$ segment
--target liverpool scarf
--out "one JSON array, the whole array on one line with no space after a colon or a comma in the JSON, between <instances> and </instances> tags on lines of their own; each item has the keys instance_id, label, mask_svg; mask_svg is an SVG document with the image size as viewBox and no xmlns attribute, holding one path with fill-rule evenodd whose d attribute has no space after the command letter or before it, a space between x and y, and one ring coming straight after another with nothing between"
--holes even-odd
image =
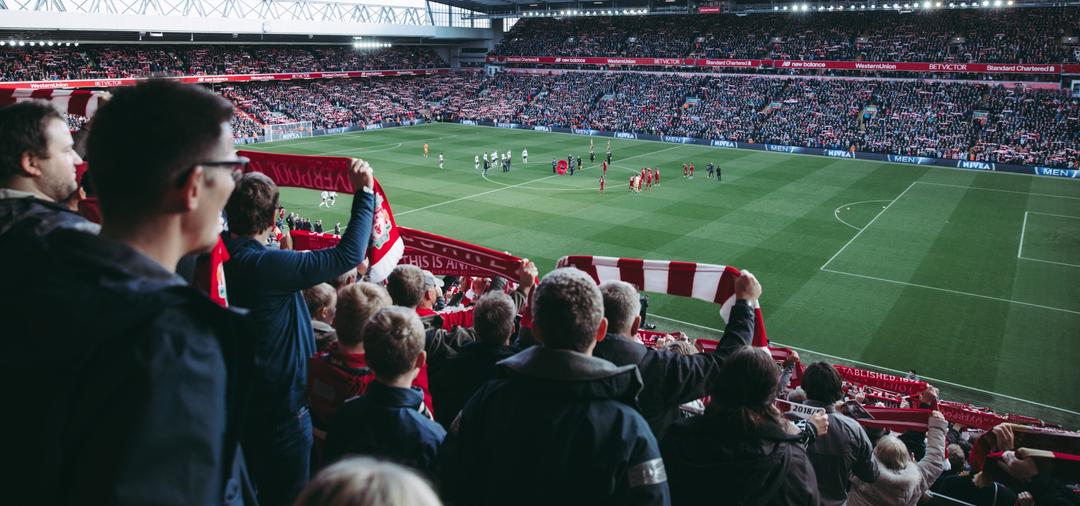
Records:
<instances>
[{"instance_id":1,"label":"liverpool scarf","mask_svg":"<svg viewBox=\"0 0 1080 506\"><path fill-rule=\"evenodd\" d=\"M736 299L735 292L735 281L742 273L735 267L700 263L591 256L565 256L558 261L558 267L575 267L587 273L598 283L613 280L629 282L640 290L694 298L720 304L720 316L727 322ZM759 346L769 346L758 300L749 302L755 307L755 332L752 345Z\"/></svg>"},{"instance_id":2,"label":"liverpool scarf","mask_svg":"<svg viewBox=\"0 0 1080 506\"><path fill-rule=\"evenodd\" d=\"M0 89L0 107L21 101L30 100L43 100L50 101L56 108L65 113L82 116L89 118L94 115L99 106L101 98L107 96L106 92L101 91L79 90L29 89Z\"/></svg>"},{"instance_id":3,"label":"liverpool scarf","mask_svg":"<svg viewBox=\"0 0 1080 506\"><path fill-rule=\"evenodd\" d=\"M269 153L253 151L238 151L239 155L250 159L248 170L263 173L279 186L304 188L353 194L354 190L348 176L352 162L352 158ZM372 230L367 253L369 264L368 274L371 280L378 282L386 278L400 260L405 248L387 197L380 184L376 180L374 184L375 202Z\"/></svg>"}]
</instances>

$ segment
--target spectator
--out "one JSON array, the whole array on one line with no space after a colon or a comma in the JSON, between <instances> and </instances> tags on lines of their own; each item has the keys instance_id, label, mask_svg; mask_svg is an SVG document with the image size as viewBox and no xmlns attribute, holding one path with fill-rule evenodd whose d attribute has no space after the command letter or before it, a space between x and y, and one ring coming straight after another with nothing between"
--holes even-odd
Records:
<instances>
[{"instance_id":1,"label":"spectator","mask_svg":"<svg viewBox=\"0 0 1080 506\"><path fill-rule=\"evenodd\" d=\"M332 325L334 321L337 302L337 293L333 286L327 283L321 283L303 291L304 298L311 317L311 324L317 352L327 351L332 344L337 341L336 332Z\"/></svg>"},{"instance_id":2,"label":"spectator","mask_svg":"<svg viewBox=\"0 0 1080 506\"><path fill-rule=\"evenodd\" d=\"M816 362L807 366L802 378L801 387L808 397L804 404L825 409L829 422L829 431L808 446L806 452L814 468L822 505L845 505L852 474L865 483L874 483L879 473L877 463L872 456L873 448L865 431L857 421L836 411L836 402L843 399L843 381L839 374L831 365L824 362Z\"/></svg>"},{"instance_id":3,"label":"spectator","mask_svg":"<svg viewBox=\"0 0 1080 506\"><path fill-rule=\"evenodd\" d=\"M806 441L826 432L827 418L820 416L801 431L783 418L773 405L779 386L779 372L768 353L746 346L733 353L725 362L712 393L712 401L705 415L677 421L669 430L663 442L663 454L671 485L673 503L679 504L703 504L716 499L718 493L732 503L770 505L817 505L819 500L814 470L805 452Z\"/></svg>"},{"instance_id":4,"label":"spectator","mask_svg":"<svg viewBox=\"0 0 1080 506\"><path fill-rule=\"evenodd\" d=\"M350 228L334 248L301 252L266 248L267 239L272 230L278 202L278 189L270 179L261 173L249 173L242 178L225 208L230 230L223 237L231 259L226 265L225 272L232 301L235 305L248 308L259 333L256 349L256 372L262 380L256 384L252 401L255 413L245 434L245 447L262 506L291 503L307 481L312 443L311 420L305 393L307 359L316 351L309 312L300 290L328 281L359 264L365 253L370 233L374 201L372 171L365 161L354 160L347 176L356 191L352 206Z\"/></svg>"},{"instance_id":5,"label":"spectator","mask_svg":"<svg viewBox=\"0 0 1080 506\"><path fill-rule=\"evenodd\" d=\"M946 476L935 483L934 492L954 500L959 500L977 506L1011 506L1017 503L1017 493L1008 487L987 477L985 473L978 473L974 475L969 475L965 473Z\"/></svg>"},{"instance_id":6,"label":"spectator","mask_svg":"<svg viewBox=\"0 0 1080 506\"><path fill-rule=\"evenodd\" d=\"M337 463L316 475L297 500L294 506L441 506L441 503L429 484L409 470L393 463L377 461L369 458L350 458Z\"/></svg>"},{"instance_id":7,"label":"spectator","mask_svg":"<svg viewBox=\"0 0 1080 506\"><path fill-rule=\"evenodd\" d=\"M564 267L547 274L537 287L533 304L533 329L540 344L499 362L507 378L487 383L468 401L446 440L441 471L446 498L454 503L475 505L515 503L520 504L670 504L666 475L655 440L645 420L631 407L642 383L634 365L619 367L590 355L596 343L607 333L602 297L593 280L580 271Z\"/></svg>"},{"instance_id":8,"label":"spectator","mask_svg":"<svg viewBox=\"0 0 1080 506\"><path fill-rule=\"evenodd\" d=\"M437 314L431 313L420 317L426 332L425 348L430 368L434 374L438 374L438 370L448 358L456 354L460 348L474 340L473 330L457 327L449 331L442 328L441 318ZM387 289L395 305L417 309L426 296L434 290L428 284L424 271L415 266L405 264L396 266L387 279Z\"/></svg>"},{"instance_id":9,"label":"spectator","mask_svg":"<svg viewBox=\"0 0 1080 506\"><path fill-rule=\"evenodd\" d=\"M617 365L635 365L641 373L644 386L637 400L638 409L649 423L654 435L662 439L668 428L679 416L679 405L708 396L718 377L724 358L737 349L750 344L754 333L755 313L749 302L760 297L760 286L751 273L745 271L736 282L736 302L732 309L722 340L713 353L687 355L647 348L634 340L641 321L639 295L634 286L622 281L610 281L600 285L609 332L596 346L593 355Z\"/></svg>"},{"instance_id":10,"label":"spectator","mask_svg":"<svg viewBox=\"0 0 1080 506\"><path fill-rule=\"evenodd\" d=\"M422 271L424 282L424 291L422 296L415 309L418 315L431 321L438 315L433 308L434 308L438 300L442 295L442 289L444 282L436 277L429 271L424 270Z\"/></svg>"},{"instance_id":11,"label":"spectator","mask_svg":"<svg viewBox=\"0 0 1080 506\"><path fill-rule=\"evenodd\" d=\"M366 357L376 377L363 394L345 403L335 417L327 436L326 453L327 461L332 462L345 455L356 454L388 459L426 473L433 474L436 453L446 434L445 430L432 420L423 402L425 393L412 385L425 363L423 326L413 310L400 307L382 308L365 323L364 340Z\"/></svg>"},{"instance_id":12,"label":"spectator","mask_svg":"<svg viewBox=\"0 0 1080 506\"><path fill-rule=\"evenodd\" d=\"M853 506L864 505L915 505L943 470L945 445L945 430L948 424L940 412L935 411L931 414L927 435L926 456L917 462L902 441L898 438L890 435L884 436L877 442L874 453L879 465L879 477L872 483L865 483L856 476L853 480L848 503Z\"/></svg>"},{"instance_id":13,"label":"spectator","mask_svg":"<svg viewBox=\"0 0 1080 506\"><path fill-rule=\"evenodd\" d=\"M340 340L325 353L320 353L309 360L308 396L311 406L315 426L325 430L342 404L347 400L363 393L374 378L374 373L367 363L363 338L365 325L369 318L377 312L393 304L383 287L367 282L348 285L339 292L335 323ZM413 384L424 392L425 407L431 408L431 399L428 389L427 367L425 363Z\"/></svg>"},{"instance_id":14,"label":"spectator","mask_svg":"<svg viewBox=\"0 0 1080 506\"><path fill-rule=\"evenodd\" d=\"M253 500L237 438L245 408L243 393L254 379L249 375L253 337L238 313L218 306L174 274L180 257L209 250L216 242L220 215L244 162L236 157L228 121L233 111L228 102L198 87L153 80L120 90L97 114L88 146L104 220L101 236L59 229L45 238L46 244L3 272L4 286L19 289L18 297L6 297L0 315L5 322L2 375L12 401L21 414L8 420L10 451L20 455L21 464L5 472L7 500L18 504L251 504ZM47 357L51 374L41 374L42 362L27 357ZM54 188L60 196L72 187L65 183Z\"/></svg>"},{"instance_id":15,"label":"spectator","mask_svg":"<svg viewBox=\"0 0 1080 506\"><path fill-rule=\"evenodd\" d=\"M432 395L436 403L436 421L448 428L471 396L485 383L497 377L497 363L517 353L519 349L508 344L513 333L517 310L512 299L503 292L490 292L481 296L474 308L474 325L476 340L463 346L459 354L448 359L439 375L432 379Z\"/></svg>"},{"instance_id":16,"label":"spectator","mask_svg":"<svg viewBox=\"0 0 1080 506\"><path fill-rule=\"evenodd\" d=\"M15 253L9 249L30 237L38 237L56 228L75 228L96 234L97 227L69 210L65 202L78 193L75 166L83 161L74 150L72 137L60 112L46 101L33 100L20 102L0 108L0 131L5 132L0 138L0 239L5 239L7 254ZM7 265L15 265L18 261L13 255ZM12 239L7 235L13 232L21 239Z\"/></svg>"}]
</instances>

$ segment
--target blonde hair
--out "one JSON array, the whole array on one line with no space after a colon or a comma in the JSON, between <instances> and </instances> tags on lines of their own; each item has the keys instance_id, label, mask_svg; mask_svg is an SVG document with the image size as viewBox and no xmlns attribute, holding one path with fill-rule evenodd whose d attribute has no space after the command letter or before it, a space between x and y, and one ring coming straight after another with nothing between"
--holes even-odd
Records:
<instances>
[{"instance_id":1,"label":"blonde hair","mask_svg":"<svg viewBox=\"0 0 1080 506\"><path fill-rule=\"evenodd\" d=\"M429 484L414 472L397 464L360 457L343 460L323 470L307 485L293 506L441 506L441 503Z\"/></svg>"},{"instance_id":2,"label":"blonde hair","mask_svg":"<svg viewBox=\"0 0 1080 506\"><path fill-rule=\"evenodd\" d=\"M909 463L913 462L910 452L901 440L894 436L890 435L886 435L879 439L875 448L874 453L876 459L887 468L895 471L899 471L905 469Z\"/></svg>"},{"instance_id":3,"label":"blonde hair","mask_svg":"<svg viewBox=\"0 0 1080 506\"><path fill-rule=\"evenodd\" d=\"M362 282L346 286L338 292L338 296L334 326L337 332L338 339L344 346L354 346L362 342L363 329L368 319L378 311L392 305L391 298L384 288L369 282Z\"/></svg>"}]
</instances>

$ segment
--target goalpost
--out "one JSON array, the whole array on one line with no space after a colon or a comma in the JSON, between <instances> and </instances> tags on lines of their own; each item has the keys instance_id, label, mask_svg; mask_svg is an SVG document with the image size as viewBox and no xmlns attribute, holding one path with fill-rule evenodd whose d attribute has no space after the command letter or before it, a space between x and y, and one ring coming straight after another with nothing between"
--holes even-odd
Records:
<instances>
[{"instance_id":1,"label":"goalpost","mask_svg":"<svg viewBox=\"0 0 1080 506\"><path fill-rule=\"evenodd\" d=\"M295 122L279 124L271 124L265 126L265 140L269 142L294 139L313 136L313 125L311 121L302 121L300 122Z\"/></svg>"}]
</instances>

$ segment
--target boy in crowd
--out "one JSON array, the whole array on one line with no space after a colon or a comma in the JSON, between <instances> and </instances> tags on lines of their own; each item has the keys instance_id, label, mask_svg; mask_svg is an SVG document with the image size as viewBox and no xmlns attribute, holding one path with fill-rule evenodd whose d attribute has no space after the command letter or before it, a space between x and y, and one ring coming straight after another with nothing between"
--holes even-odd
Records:
<instances>
[{"instance_id":1,"label":"boy in crowd","mask_svg":"<svg viewBox=\"0 0 1080 506\"><path fill-rule=\"evenodd\" d=\"M326 443L326 461L332 462L350 454L366 455L389 460L412 467L422 472L433 474L436 453L446 435L445 430L425 414L422 390L411 386L426 362L424 327L414 310L402 307L390 307L381 310L371 317L364 326L365 351L368 363L374 371L375 378L363 395L349 401L340 409L331 426Z\"/></svg>"}]
</instances>

